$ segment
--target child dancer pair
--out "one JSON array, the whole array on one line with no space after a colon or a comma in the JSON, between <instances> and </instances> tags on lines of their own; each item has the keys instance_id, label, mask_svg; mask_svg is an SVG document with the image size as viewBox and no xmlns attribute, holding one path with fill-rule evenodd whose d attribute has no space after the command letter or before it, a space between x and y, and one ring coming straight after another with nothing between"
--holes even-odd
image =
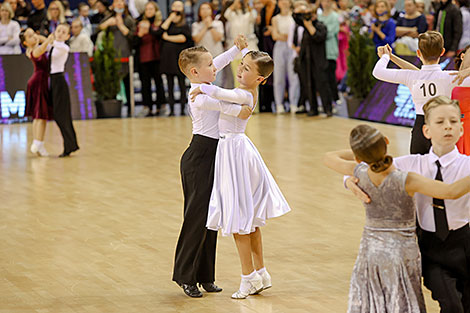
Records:
<instances>
[{"instance_id":1,"label":"child dancer pair","mask_svg":"<svg viewBox=\"0 0 470 313\"><path fill-rule=\"evenodd\" d=\"M34 73L28 82L26 94L26 109L25 115L33 118L33 135L34 139L30 149L32 153L42 156L49 156L44 145L44 138L47 120L54 118L60 130L64 140L64 150L60 157L65 157L79 149L72 121L70 99L68 86L63 73L65 68L65 64L68 57L69 47L64 43L70 36L70 26L64 23L57 26L55 33L50 35L47 39L42 36L38 35L30 28L23 30L20 34L20 41L27 48L26 52L26 56L31 59L34 65ZM45 55L49 50L49 58ZM50 86L47 84L50 78Z\"/></svg>"},{"instance_id":2,"label":"child dancer pair","mask_svg":"<svg viewBox=\"0 0 470 313\"><path fill-rule=\"evenodd\" d=\"M361 198L366 202L366 223L358 256L351 280L349 303L349 312L425 312L421 288L421 265L425 286L431 290L433 299L439 301L442 313L467 312L470 299L470 248L469 207L470 203L470 157L458 153L455 145L463 133L458 102L442 95L431 100L423 106L425 121L423 135L432 141L430 154L401 156L393 161L386 153L387 140L376 130L363 124L351 132L351 151L341 151L329 153L326 158L326 164L340 173L357 176L347 180L346 184L356 193L364 193ZM419 222L418 240L422 258L421 262L414 231L416 214ZM353 179L360 180L357 187ZM366 162L357 165L356 160ZM443 198L456 200L448 201Z\"/></svg>"},{"instance_id":3,"label":"child dancer pair","mask_svg":"<svg viewBox=\"0 0 470 313\"><path fill-rule=\"evenodd\" d=\"M240 290L233 294L232 298L241 299L271 287L271 279L264 267L261 234L258 227L264 225L266 219L286 214L290 209L255 147L244 133L247 122L240 118L248 118L257 98L256 87L272 73L273 65L272 59L266 53L254 52L245 53L237 76L241 85L237 90L226 90L210 85L215 78L216 71L221 69L231 61L221 55L212 61L212 57L203 47L188 48L180 54L179 66L192 83L190 105L190 112L193 122L193 142L182 158L182 177L185 196L185 220L178 244L175 263L175 273L173 279L181 285L187 295L194 297L203 296L194 284L200 281L206 291L218 292L222 290L213 284L214 278L213 271L215 259L215 243L217 234L214 230L222 229L223 234L234 234L242 265L242 279ZM195 198L200 200L197 216L198 226L192 226L198 233L202 232L200 223L203 221L209 229L204 232L207 236L196 246L205 246L209 235L213 243L204 251L193 253L193 258L188 256L182 257L189 248L183 244L186 240L185 225L190 223L188 211L197 211L190 208L196 205ZM211 268L211 274L201 278L197 274L189 278L184 277L182 264L194 262L194 256L198 262L198 268ZM187 166L189 154L194 155L192 147L196 139L204 141L209 148L202 159ZM234 48L224 53L232 58L240 51L233 54ZM210 258L196 257L202 252L211 254ZM221 132L221 142L217 143L219 127ZM198 190L202 191L193 197L191 190ZM215 175L214 187L212 190L212 180ZM221 57L228 62L220 62ZM217 147L217 157L215 157L215 147ZM186 184L188 180L192 181L191 185ZM213 171L215 159L215 174ZM196 180L197 176L202 179Z\"/></svg>"}]
</instances>

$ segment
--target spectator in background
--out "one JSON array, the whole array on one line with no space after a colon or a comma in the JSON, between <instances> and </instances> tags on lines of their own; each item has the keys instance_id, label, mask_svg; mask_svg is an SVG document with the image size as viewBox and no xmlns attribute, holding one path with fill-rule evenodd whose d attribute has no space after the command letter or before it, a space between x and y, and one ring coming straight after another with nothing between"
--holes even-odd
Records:
<instances>
[{"instance_id":1,"label":"spectator in background","mask_svg":"<svg viewBox=\"0 0 470 313\"><path fill-rule=\"evenodd\" d=\"M185 0L184 3L184 11L186 23L189 25L192 25L195 21L195 1L191 0Z\"/></svg>"},{"instance_id":2,"label":"spectator in background","mask_svg":"<svg viewBox=\"0 0 470 313\"><path fill-rule=\"evenodd\" d=\"M103 21L107 19L112 15L110 11L108 9L108 4L106 0L97 0L93 6L94 7L93 11L94 13L90 18L90 20L93 25L97 25L101 23ZM93 32L93 34L96 34L97 30L96 28Z\"/></svg>"},{"instance_id":3,"label":"spectator in background","mask_svg":"<svg viewBox=\"0 0 470 313\"><path fill-rule=\"evenodd\" d=\"M390 6L387 0L377 0L375 4L374 13L375 21L374 19L370 27L372 32L372 38L376 48L380 46L384 46L388 44L391 46L395 40L396 36L396 25L395 21L391 18L390 13Z\"/></svg>"},{"instance_id":4,"label":"spectator in background","mask_svg":"<svg viewBox=\"0 0 470 313\"><path fill-rule=\"evenodd\" d=\"M350 15L348 7L348 0L338 0L338 10L340 26L340 30L338 34L338 54L336 72L336 79L338 82L342 81L346 74L347 70L347 54L349 47L349 40L351 29L350 31L349 24L350 22L349 17Z\"/></svg>"},{"instance_id":5,"label":"spectator in background","mask_svg":"<svg viewBox=\"0 0 470 313\"><path fill-rule=\"evenodd\" d=\"M389 5L390 9L390 17L396 21L397 21L399 17L403 15L398 9L397 11L396 4L397 0L388 0Z\"/></svg>"},{"instance_id":6,"label":"spectator in background","mask_svg":"<svg viewBox=\"0 0 470 313\"><path fill-rule=\"evenodd\" d=\"M244 35L247 39L248 47L249 50L258 50L257 47L258 41L255 32L255 22L257 14L255 10L251 8L248 0L235 0L231 5L229 1L227 4L230 4L223 14L227 22L227 31L226 46L229 47L233 46L235 37L240 34ZM241 59L241 55L239 55L232 61L231 66L235 87L238 87L239 83L236 76Z\"/></svg>"},{"instance_id":7,"label":"spectator in background","mask_svg":"<svg viewBox=\"0 0 470 313\"><path fill-rule=\"evenodd\" d=\"M328 85L330 89L330 94L334 102L338 101L339 99L336 77L336 69L337 65L336 61L338 57L339 53L338 34L340 29L339 16L333 9L333 0L321 0L320 2L323 10L322 14L318 15L318 20L324 24L327 28L326 51L326 55L328 62L327 75Z\"/></svg>"},{"instance_id":8,"label":"spectator in background","mask_svg":"<svg viewBox=\"0 0 470 313\"><path fill-rule=\"evenodd\" d=\"M213 20L212 16L213 12L212 8L209 2L204 2L199 6L198 15L198 22L192 23L192 37L196 46L204 46L214 58L215 57L224 52L222 42L224 35L224 27L222 22L218 20ZM222 82L222 73L218 73L214 84L220 86Z\"/></svg>"},{"instance_id":9,"label":"spectator in background","mask_svg":"<svg viewBox=\"0 0 470 313\"><path fill-rule=\"evenodd\" d=\"M34 7L34 9L28 17L27 22L27 26L35 31L35 32L47 37L49 35L49 31L48 27L49 25L47 17L47 12L44 0L32 0L32 4Z\"/></svg>"},{"instance_id":10,"label":"spectator in background","mask_svg":"<svg viewBox=\"0 0 470 313\"><path fill-rule=\"evenodd\" d=\"M415 0L415 4L418 12L424 15L425 15L426 9L426 4L424 0Z\"/></svg>"},{"instance_id":11,"label":"spectator in background","mask_svg":"<svg viewBox=\"0 0 470 313\"><path fill-rule=\"evenodd\" d=\"M157 3L153 1L149 1L145 6L144 14L137 27L136 44L136 62L138 66L139 76L142 84L141 88L143 104L148 107L148 111L145 116L153 116L153 105L151 83L152 78L155 84L157 97L156 100L156 108L157 106L156 116L160 115L161 106L166 102L160 67L160 41L157 35L158 29L162 23L162 14Z\"/></svg>"},{"instance_id":12,"label":"spectator in background","mask_svg":"<svg viewBox=\"0 0 470 313\"><path fill-rule=\"evenodd\" d=\"M92 58L94 45L93 44L88 33L83 27L81 20L77 18L72 21L71 28L72 36L69 40L70 52L86 52L90 58L91 56Z\"/></svg>"},{"instance_id":13,"label":"spectator in background","mask_svg":"<svg viewBox=\"0 0 470 313\"><path fill-rule=\"evenodd\" d=\"M458 46L458 50L462 50L466 48L470 43L470 0L457 0L456 3L459 8L461 12L462 18L462 30L463 30L461 38Z\"/></svg>"},{"instance_id":14,"label":"spectator in background","mask_svg":"<svg viewBox=\"0 0 470 313\"><path fill-rule=\"evenodd\" d=\"M8 0L15 15L14 20L16 20L20 22L25 22L27 19L32 10L31 4L28 3L23 0Z\"/></svg>"},{"instance_id":15,"label":"spectator in background","mask_svg":"<svg viewBox=\"0 0 470 313\"><path fill-rule=\"evenodd\" d=\"M452 0L441 0L439 1L435 1L432 3L435 9L434 29L442 34L444 38L444 47L446 51L445 57L454 57L458 48L459 43L462 35L462 16L460 11L452 2Z\"/></svg>"},{"instance_id":16,"label":"spectator in background","mask_svg":"<svg viewBox=\"0 0 470 313\"><path fill-rule=\"evenodd\" d=\"M64 12L64 8L63 3L57 0L53 0L49 5L48 10L47 8L48 29L49 33L53 33L59 24L67 22L66 21L66 20Z\"/></svg>"},{"instance_id":17,"label":"spectator in background","mask_svg":"<svg viewBox=\"0 0 470 313\"><path fill-rule=\"evenodd\" d=\"M184 5L182 1L177 0L172 3L170 16L161 24L158 34L162 37L161 46L161 65L160 63L161 72L165 74L167 79L170 110L170 116L174 116L174 106L175 102L174 93L174 79L177 78L180 90L181 115L185 115L185 107L187 100L185 78L178 65L178 58L181 51L192 45L191 31L185 20L184 9Z\"/></svg>"},{"instance_id":18,"label":"spectator in background","mask_svg":"<svg viewBox=\"0 0 470 313\"><path fill-rule=\"evenodd\" d=\"M315 7L314 10L309 9L306 4L296 8L297 12L293 17L296 23L304 28L300 51L300 65L299 77L303 84L303 90L301 91L310 104L310 110L307 116L315 116L319 114L316 93L319 92L324 110L328 117L332 117L332 98L330 94L326 72L328 67L328 61L326 57L326 49L325 44L327 36L327 31L326 26L317 19Z\"/></svg>"},{"instance_id":19,"label":"spectator in background","mask_svg":"<svg viewBox=\"0 0 470 313\"><path fill-rule=\"evenodd\" d=\"M121 58L128 58L132 53L132 43L136 28L134 19L130 15L125 5L124 0L114 0L113 5L113 13L107 16L107 18L102 21L98 28L100 31L109 29L114 35L114 41L113 45ZM124 76L123 81L124 83L128 108L128 116L131 117L130 106L130 82L129 67L127 63L122 63L122 73Z\"/></svg>"},{"instance_id":20,"label":"spectator in background","mask_svg":"<svg viewBox=\"0 0 470 313\"><path fill-rule=\"evenodd\" d=\"M13 20L14 13L9 3L5 1L0 6L0 55L9 54L21 54L20 41L19 37L20 31L20 27L19 23Z\"/></svg>"},{"instance_id":21,"label":"spectator in background","mask_svg":"<svg viewBox=\"0 0 470 313\"><path fill-rule=\"evenodd\" d=\"M292 15L292 5L290 0L279 0L278 5L281 13L273 17L272 22L272 36L275 41L273 50L274 70L274 81L273 90L277 113L284 113L285 111L290 111L293 107L296 107L299 97L299 82L297 74L294 71L294 59L296 54L288 44L288 35L291 29L295 24ZM286 79L288 80L289 88L288 92L289 100L289 104L286 110L284 104L284 100L286 85Z\"/></svg>"},{"instance_id":22,"label":"spectator in background","mask_svg":"<svg viewBox=\"0 0 470 313\"><path fill-rule=\"evenodd\" d=\"M90 37L93 33L92 24L89 17L90 8L88 4L83 2L81 2L78 6L78 17L80 20L83 27L83 31L85 31Z\"/></svg>"},{"instance_id":23,"label":"spectator in background","mask_svg":"<svg viewBox=\"0 0 470 313\"><path fill-rule=\"evenodd\" d=\"M260 50L268 53L272 57L273 53L274 41L272 37L272 18L276 15L280 13L280 10L276 3L276 0L261 0L261 2L264 6L261 12L260 16L261 16L259 25L261 37L261 41L259 44ZM259 106L260 112L272 112L272 103L274 102L273 83L274 73L267 79L266 84L259 86Z\"/></svg>"},{"instance_id":24,"label":"spectator in background","mask_svg":"<svg viewBox=\"0 0 470 313\"><path fill-rule=\"evenodd\" d=\"M405 5L405 15L398 18L396 30L396 37L398 38L395 43L394 48L396 49L396 53L400 55L414 55L418 48L418 35L427 31L428 27L425 16L419 12L416 4L415 0L405 0L404 7Z\"/></svg>"}]
</instances>

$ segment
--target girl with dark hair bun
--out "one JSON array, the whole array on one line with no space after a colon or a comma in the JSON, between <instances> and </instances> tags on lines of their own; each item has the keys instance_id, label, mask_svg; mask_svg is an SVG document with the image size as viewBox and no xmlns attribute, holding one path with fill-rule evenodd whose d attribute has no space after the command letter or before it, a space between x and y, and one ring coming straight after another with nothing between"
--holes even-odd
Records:
<instances>
[{"instance_id":1,"label":"girl with dark hair bun","mask_svg":"<svg viewBox=\"0 0 470 313\"><path fill-rule=\"evenodd\" d=\"M398 312L405 313L426 312L421 285L421 257L415 232L416 224L416 209L413 195L417 193L440 199L457 199L470 191L470 175L450 185L437 180L430 179L412 172L404 172L395 168L392 157L387 154L388 139L376 129L367 125L359 125L352 130L350 136L351 149L326 153L324 164L342 175L353 175L358 178L360 188L370 196L370 202L364 204L366 212L366 221L357 258L353 271L350 284L348 312Z\"/></svg>"},{"instance_id":2,"label":"girl with dark hair bun","mask_svg":"<svg viewBox=\"0 0 470 313\"><path fill-rule=\"evenodd\" d=\"M21 44L26 48L26 56L33 62L34 68L33 74L28 81L26 92L26 101L25 116L33 118L33 142L30 148L31 153L41 156L49 156L44 145L44 139L47 121L53 119L53 114L52 107L49 103L49 85L48 87L50 61L46 53L50 44L54 41L54 35L51 34L47 39L40 35L36 34L32 28L27 28L19 34Z\"/></svg>"}]
</instances>

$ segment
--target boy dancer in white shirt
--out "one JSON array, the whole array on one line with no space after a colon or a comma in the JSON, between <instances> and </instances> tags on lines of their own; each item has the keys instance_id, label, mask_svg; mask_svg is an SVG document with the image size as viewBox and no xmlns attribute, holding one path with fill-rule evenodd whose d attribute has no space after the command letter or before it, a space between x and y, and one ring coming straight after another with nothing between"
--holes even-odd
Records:
<instances>
[{"instance_id":1,"label":"boy dancer in white shirt","mask_svg":"<svg viewBox=\"0 0 470 313\"><path fill-rule=\"evenodd\" d=\"M58 157L66 157L79 149L75 132L72 121L69 88L64 76L65 64L67 60L70 47L64 42L70 38L70 26L65 23L58 25L54 33L55 39L50 54L51 69L50 74L50 87L54 118L62 134L64 145L64 152Z\"/></svg>"},{"instance_id":2,"label":"boy dancer in white shirt","mask_svg":"<svg viewBox=\"0 0 470 313\"><path fill-rule=\"evenodd\" d=\"M246 120L251 114L251 108L246 106L221 104L219 100L213 99L208 96L199 96L195 101L189 100L189 113L192 119L193 129L193 137L189 147L184 153L181 160L181 172L184 197L184 219L176 250L174 267L173 280L182 287L186 295L193 297L203 297L197 285L198 282L207 292L219 292L223 290L215 285L215 260L217 232L206 229L206 223L214 176L214 166L219 134L218 123L220 111ZM213 60L211 54L203 47L197 47L185 49L180 53L179 60L180 69L191 82L191 91L204 83L209 84L215 80L216 73L230 63L239 52L247 46L244 36L239 36L235 41L236 45Z\"/></svg>"},{"instance_id":3,"label":"boy dancer in white shirt","mask_svg":"<svg viewBox=\"0 0 470 313\"><path fill-rule=\"evenodd\" d=\"M470 193L456 200L444 200L440 203L430 197L417 193L415 195L419 228L418 233L418 239L422 257L422 273L424 280L424 285L431 290L433 299L439 302L441 309L441 313L470 313L470 230L469 226L470 216ZM470 175L470 157L459 153L455 145L464 132L460 118L461 113L458 101L449 99L443 95L432 99L424 105L425 123L423 130L424 136L432 141L432 147L428 154L403 156L394 159L394 165L399 169L405 171L412 171L429 178L439 179L446 183L451 183ZM366 202L370 201L367 195L361 191L357 184L357 178L351 177L346 179L346 185L362 200Z\"/></svg>"},{"instance_id":4,"label":"boy dancer in white shirt","mask_svg":"<svg viewBox=\"0 0 470 313\"><path fill-rule=\"evenodd\" d=\"M421 70L412 70L417 68L407 62L402 60L391 54L391 49L388 47L379 47L378 52L380 59L373 70L373 74L377 79L388 82L406 85L410 89L416 112L416 119L413 128L410 149L410 154L427 154L431 145L429 140L424 137L422 131L422 127L424 124L423 105L433 97L441 95L451 97L452 89L457 86L457 82L453 82L454 78L450 73L457 73L454 71L443 71L439 64L440 57L445 53L443 36L435 31L428 31L419 35L419 47L417 54L423 63ZM405 66L411 69L390 69L386 66L390 60L396 63L401 67ZM470 77L462 81L462 86L470 87Z\"/></svg>"}]
</instances>

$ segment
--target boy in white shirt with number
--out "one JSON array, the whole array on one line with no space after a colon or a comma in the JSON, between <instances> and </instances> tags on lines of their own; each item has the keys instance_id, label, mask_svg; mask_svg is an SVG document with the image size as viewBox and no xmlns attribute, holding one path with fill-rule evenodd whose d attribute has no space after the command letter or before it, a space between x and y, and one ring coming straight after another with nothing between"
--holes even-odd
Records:
<instances>
[{"instance_id":1,"label":"boy in white shirt with number","mask_svg":"<svg viewBox=\"0 0 470 313\"><path fill-rule=\"evenodd\" d=\"M413 65L393 55L390 46L378 47L378 54L380 59L375 66L373 73L374 77L380 80L392 83L396 83L405 85L410 89L413 101L415 105L416 117L415 123L413 127L410 148L410 154L424 154L428 153L431 145L431 141L424 137L422 130L424 123L424 119L423 106L427 101L436 96L446 96L450 98L452 89L457 86L457 82L453 82L455 77L450 75L456 71L443 71L439 63L440 57L445 53L443 36L438 32L434 31L428 31L419 35L419 39L417 55L423 63L420 71ZM390 69L386 66L390 60L399 66L407 69ZM470 87L470 78L466 78L462 83L462 86Z\"/></svg>"}]
</instances>

